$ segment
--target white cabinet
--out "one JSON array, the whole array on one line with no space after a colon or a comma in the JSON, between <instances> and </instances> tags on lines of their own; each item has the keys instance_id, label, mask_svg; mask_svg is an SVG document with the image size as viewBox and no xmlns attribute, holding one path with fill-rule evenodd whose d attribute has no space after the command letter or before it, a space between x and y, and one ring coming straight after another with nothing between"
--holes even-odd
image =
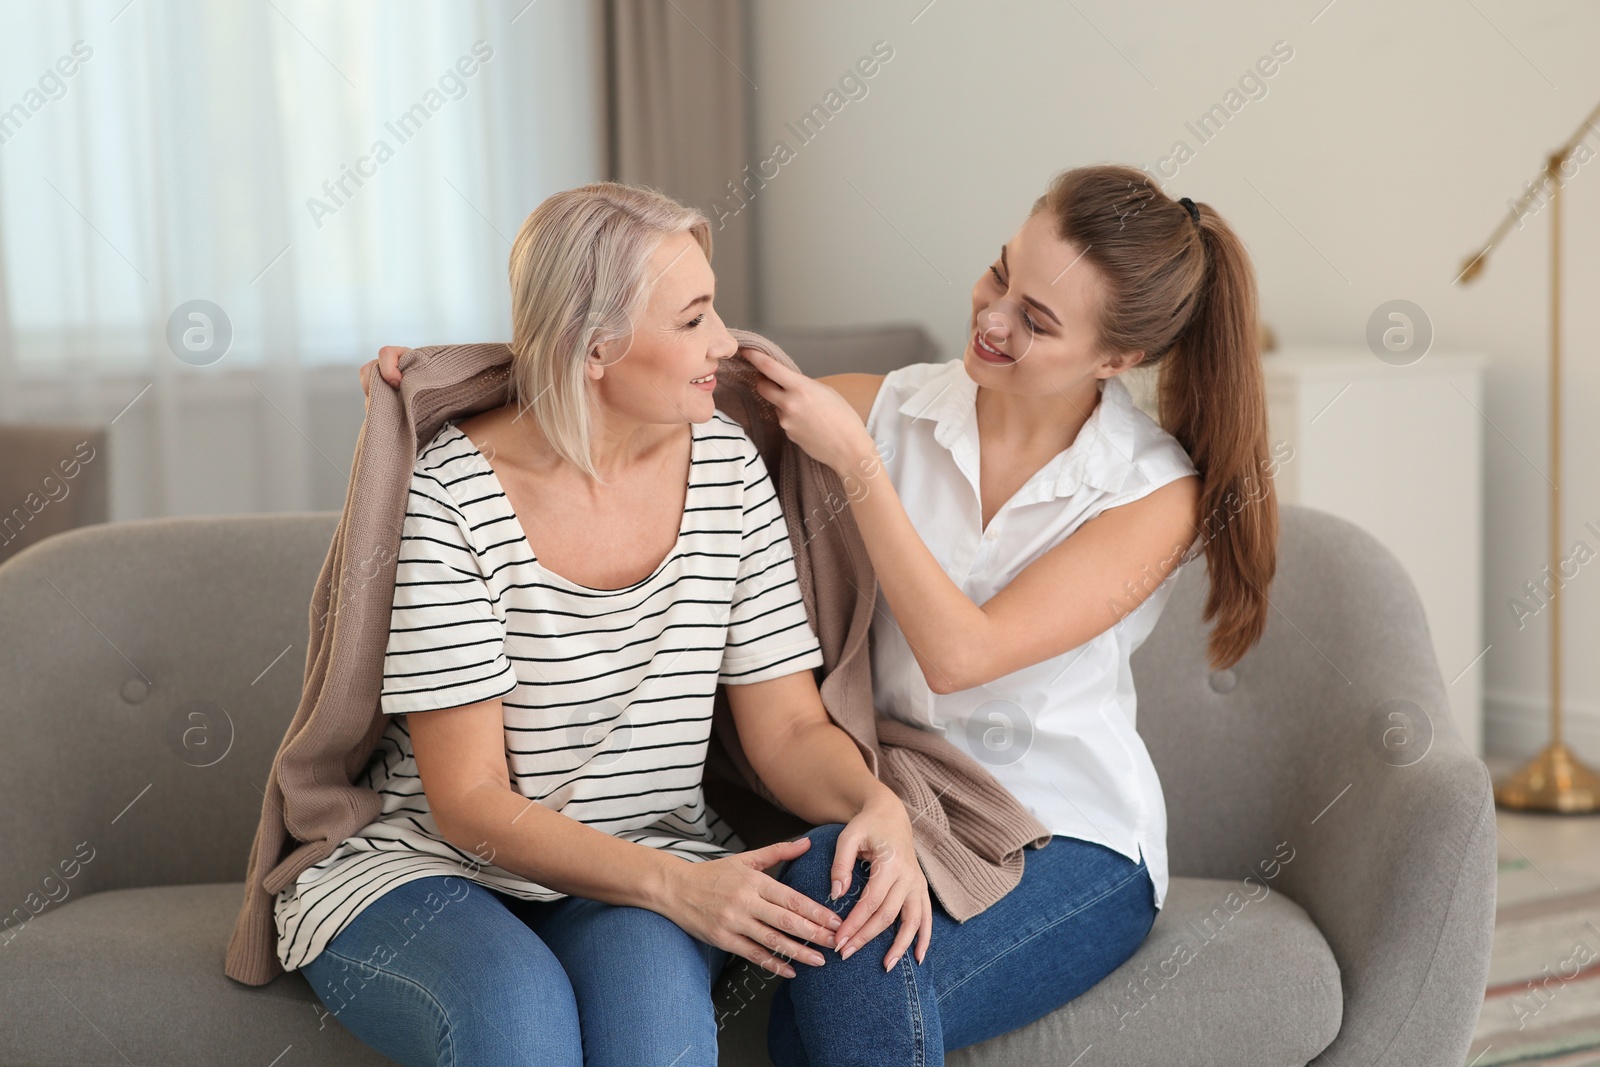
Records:
<instances>
[{"instance_id":1,"label":"white cabinet","mask_svg":"<svg viewBox=\"0 0 1600 1067\"><path fill-rule=\"evenodd\" d=\"M1483 535L1483 369L1487 360L1481 353L1430 353L1414 364L1395 367L1362 348L1285 347L1264 356L1271 442L1287 441L1295 452L1275 478L1281 501L1309 506L1337 514L1368 530L1397 556L1419 589L1456 723L1471 752L1482 756L1484 633L1482 613Z\"/></svg>"}]
</instances>

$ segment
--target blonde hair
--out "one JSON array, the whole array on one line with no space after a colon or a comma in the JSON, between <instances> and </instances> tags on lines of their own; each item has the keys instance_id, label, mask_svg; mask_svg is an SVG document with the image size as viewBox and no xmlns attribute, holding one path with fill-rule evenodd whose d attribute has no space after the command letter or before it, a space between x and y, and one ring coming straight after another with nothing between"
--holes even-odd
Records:
<instances>
[{"instance_id":1,"label":"blonde hair","mask_svg":"<svg viewBox=\"0 0 1600 1067\"><path fill-rule=\"evenodd\" d=\"M708 220L702 213L650 188L602 181L557 193L544 200L523 222L510 252L509 273L513 323L511 397L521 411L530 412L553 449L597 481L601 480L590 451L590 394L584 364L591 349L628 336L646 306L654 279L647 276L649 260L665 237L690 232L710 261L713 244Z\"/></svg>"}]
</instances>

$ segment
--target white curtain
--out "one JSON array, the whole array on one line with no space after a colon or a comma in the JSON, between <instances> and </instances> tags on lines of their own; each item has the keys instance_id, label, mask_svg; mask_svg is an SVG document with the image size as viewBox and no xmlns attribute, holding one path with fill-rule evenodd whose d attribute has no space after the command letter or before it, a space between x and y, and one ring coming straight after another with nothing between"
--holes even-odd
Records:
<instances>
[{"instance_id":1,"label":"white curtain","mask_svg":"<svg viewBox=\"0 0 1600 1067\"><path fill-rule=\"evenodd\" d=\"M339 509L363 410L355 368L386 342L411 345L509 338L506 259L520 221L548 193L603 176L599 18L589 5L560 0L317 3L300 0L106 0L102 2L5 4L0 17L0 421L108 424L112 518Z\"/></svg>"}]
</instances>

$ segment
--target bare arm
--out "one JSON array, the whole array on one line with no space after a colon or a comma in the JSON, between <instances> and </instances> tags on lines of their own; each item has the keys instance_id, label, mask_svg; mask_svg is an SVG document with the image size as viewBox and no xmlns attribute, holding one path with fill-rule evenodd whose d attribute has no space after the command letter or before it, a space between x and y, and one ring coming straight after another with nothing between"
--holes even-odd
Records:
<instances>
[{"instance_id":1,"label":"bare arm","mask_svg":"<svg viewBox=\"0 0 1600 1067\"><path fill-rule=\"evenodd\" d=\"M880 463L862 476L867 489L853 497L851 506L886 597L931 689L940 694L975 688L1004 675L1068 652L1108 629L1137 608L1176 566L1193 538L1200 479L1193 476L1178 479L1133 502L1106 510L1049 550L986 602L977 605L951 580L918 535Z\"/></svg>"},{"instance_id":2,"label":"bare arm","mask_svg":"<svg viewBox=\"0 0 1600 1067\"><path fill-rule=\"evenodd\" d=\"M970 689L1080 646L1137 608L1176 566L1196 534L1199 477L1180 478L1138 500L1106 510L1035 561L992 598L978 605L949 577L912 524L865 428L857 423L869 410L878 385L867 375L841 375L815 381L756 351L748 358L770 379L756 388L779 408L779 422L795 443L845 477L860 480L849 501L885 595L931 690L940 694Z\"/></svg>"},{"instance_id":3,"label":"bare arm","mask_svg":"<svg viewBox=\"0 0 1600 1067\"><path fill-rule=\"evenodd\" d=\"M856 859L864 854L870 862L868 883L837 933L843 957L900 918L900 927L883 961L888 970L915 938L918 961L924 959L932 930L932 910L926 878L916 858L911 820L902 801L870 772L857 745L828 715L809 669L765 681L726 687L742 748L761 779L790 811L813 823L843 822L831 870L834 897L849 891Z\"/></svg>"},{"instance_id":4,"label":"bare arm","mask_svg":"<svg viewBox=\"0 0 1600 1067\"><path fill-rule=\"evenodd\" d=\"M727 693L742 747L761 779L790 811L813 824L850 821L873 798L886 795L898 805L898 798L870 772L855 742L828 717L809 670L761 682L727 686Z\"/></svg>"}]
</instances>

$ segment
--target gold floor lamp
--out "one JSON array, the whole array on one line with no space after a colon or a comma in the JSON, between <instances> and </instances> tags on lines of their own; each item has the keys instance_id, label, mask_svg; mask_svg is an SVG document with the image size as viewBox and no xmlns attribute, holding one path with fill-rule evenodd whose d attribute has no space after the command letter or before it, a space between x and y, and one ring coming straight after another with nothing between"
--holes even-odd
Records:
<instances>
[{"instance_id":1,"label":"gold floor lamp","mask_svg":"<svg viewBox=\"0 0 1600 1067\"><path fill-rule=\"evenodd\" d=\"M1495 785L1495 801L1505 808L1575 814L1593 813L1600 808L1600 776L1585 766L1565 743L1562 736L1561 661L1562 648L1560 546L1561 524L1561 296L1562 292L1561 223L1562 172L1587 132L1598 129L1600 106L1596 107L1562 148L1548 157L1540 178L1532 182L1482 248L1466 260L1455 282L1467 285L1481 273L1488 256L1515 222L1520 223L1528 204L1548 188L1551 223L1550 309L1549 438L1549 537L1550 571L1555 579L1550 594L1550 740L1546 747L1520 770Z\"/></svg>"}]
</instances>

